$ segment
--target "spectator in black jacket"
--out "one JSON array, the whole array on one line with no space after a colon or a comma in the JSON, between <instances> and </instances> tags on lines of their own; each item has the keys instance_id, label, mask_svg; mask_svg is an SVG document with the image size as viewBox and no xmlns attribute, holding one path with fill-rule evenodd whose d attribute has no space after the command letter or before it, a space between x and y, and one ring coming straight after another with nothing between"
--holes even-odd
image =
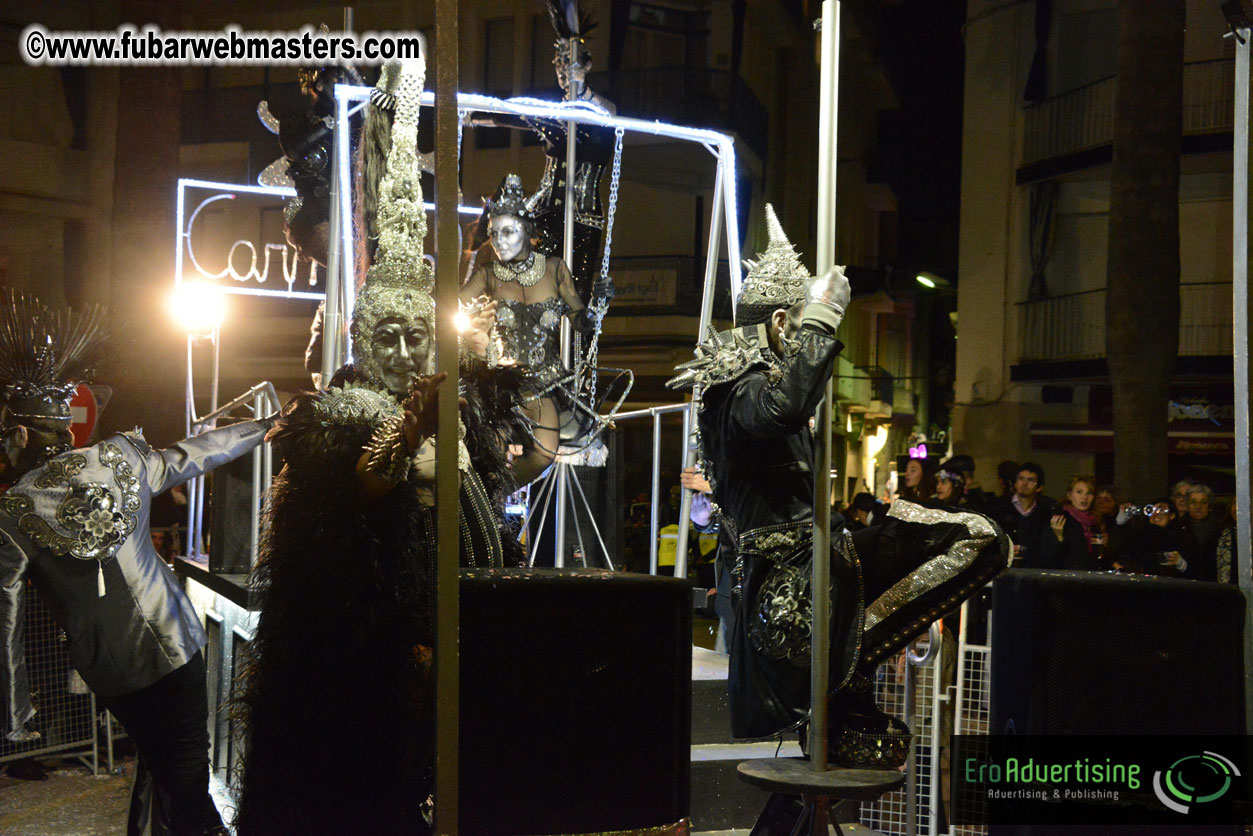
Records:
<instances>
[{"instance_id":1,"label":"spectator in black jacket","mask_svg":"<svg viewBox=\"0 0 1253 836\"><path fill-rule=\"evenodd\" d=\"M1126 533L1114 556L1114 568L1124 571L1172 576L1180 575L1187 576L1196 557L1187 538L1173 524L1175 517L1173 497L1161 497L1147 507L1148 514L1147 518L1137 515L1129 520Z\"/></svg>"},{"instance_id":2,"label":"spectator in black jacket","mask_svg":"<svg viewBox=\"0 0 1253 836\"><path fill-rule=\"evenodd\" d=\"M1090 568L1086 556L1067 546L1065 531L1067 518L1056 501L1044 495L1045 475L1042 466L1032 462L1025 462L1020 465L1014 481L1013 492L1008 501L1000 506L998 519L1015 544L1015 566L1030 568L1075 569Z\"/></svg>"},{"instance_id":3,"label":"spectator in black jacket","mask_svg":"<svg viewBox=\"0 0 1253 836\"><path fill-rule=\"evenodd\" d=\"M1191 547L1192 558L1187 567L1180 570L1182 576L1199 580L1215 581L1217 577L1216 562L1217 544L1223 528L1224 511L1214 509L1214 494L1208 486L1195 483L1187 492L1187 513L1178 526L1180 532Z\"/></svg>"}]
</instances>

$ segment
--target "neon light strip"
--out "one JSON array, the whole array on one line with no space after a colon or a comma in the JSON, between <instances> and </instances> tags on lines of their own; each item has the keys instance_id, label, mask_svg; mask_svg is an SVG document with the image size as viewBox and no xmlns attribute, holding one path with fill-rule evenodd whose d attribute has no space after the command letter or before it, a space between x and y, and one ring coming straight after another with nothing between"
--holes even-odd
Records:
<instances>
[{"instance_id":1,"label":"neon light strip","mask_svg":"<svg viewBox=\"0 0 1253 836\"><path fill-rule=\"evenodd\" d=\"M188 178L180 178L179 183L180 188L187 187L214 189L225 191L254 193L284 197L291 197L296 195L295 190L288 187L253 185L244 185L229 183L199 180Z\"/></svg>"},{"instance_id":2,"label":"neon light strip","mask_svg":"<svg viewBox=\"0 0 1253 836\"><path fill-rule=\"evenodd\" d=\"M717 146L719 159L725 163L727 175L724 187L724 207L732 302L738 297L741 281L740 237L736 212L736 171L734 142L728 135L713 130L688 127L653 121L613 116L583 107L572 107L555 103L537 103L534 99L504 100L478 94L458 93L458 108L553 119L616 128L700 143L706 147ZM359 101L369 99L370 87L339 84L335 92L337 100ZM428 106L434 103L434 91L423 91L421 103ZM346 119L336 124L336 131L342 135L347 129ZM717 253L707 257L717 258Z\"/></svg>"}]
</instances>

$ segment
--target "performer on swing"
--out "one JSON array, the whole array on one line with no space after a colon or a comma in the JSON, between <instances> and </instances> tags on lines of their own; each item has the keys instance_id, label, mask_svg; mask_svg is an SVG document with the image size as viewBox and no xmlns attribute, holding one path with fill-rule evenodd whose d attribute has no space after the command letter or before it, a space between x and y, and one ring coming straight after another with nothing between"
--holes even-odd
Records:
<instances>
[{"instance_id":1,"label":"performer on swing","mask_svg":"<svg viewBox=\"0 0 1253 836\"><path fill-rule=\"evenodd\" d=\"M572 264L568 265L578 297L589 303L601 299L605 305L613 294L611 280L600 278L601 258L606 225L605 204L601 194L601 180L615 153L615 131L609 127L581 123L576 130L576 159L573 189L575 214ZM537 191L528 199L534 228L535 248L543 255L564 259L564 245L568 122L545 118L476 113L469 116L472 125L527 128L535 132L544 146L545 166ZM596 25L578 0L545 0L556 37L553 62L556 78L566 101L589 103L611 114L617 112L613 103L587 86L586 77L593 64L585 39ZM487 228L482 220L469 249L474 253L486 240Z\"/></svg>"},{"instance_id":2,"label":"performer on swing","mask_svg":"<svg viewBox=\"0 0 1253 836\"><path fill-rule=\"evenodd\" d=\"M351 328L356 363L337 372L330 390L295 397L270 435L286 463L272 490L259 562L253 575L261 613L250 648L239 711L246 747L236 828L239 834L405 834L429 832L424 807L429 795L433 730L428 675L431 660L435 550L433 463L437 390L444 377L429 374L435 328L432 269L422 255L426 224L416 164L415 141L423 74L420 62L387 65L379 85L395 100L392 146L378 190L378 248L354 308ZM472 566L501 566L501 537L487 494L460 444L461 564Z\"/></svg>"},{"instance_id":3,"label":"performer on swing","mask_svg":"<svg viewBox=\"0 0 1253 836\"><path fill-rule=\"evenodd\" d=\"M535 224L518 175L509 173L486 208L490 241L496 259L477 264L460 291L460 300L466 305L484 296L495 303L500 360L526 366L530 376L530 398L524 409L533 426L523 444L523 454L513 459L513 473L518 485L530 483L552 464L560 442L561 412L571 410L571 395L561 381L567 374L562 362L560 335L562 316L570 315L575 329L587 334L593 326L591 315L576 293L569 270L559 257L543 255L534 248Z\"/></svg>"},{"instance_id":4,"label":"performer on swing","mask_svg":"<svg viewBox=\"0 0 1253 836\"><path fill-rule=\"evenodd\" d=\"M715 335L697 348L698 359L680 366L670 388L698 386L703 390L698 421L702 449L716 501L738 526L737 560L733 576L738 599L730 664L729 690L733 738L773 738L804 727L810 711L810 579L812 550L814 444L809 426L843 344L835 337L852 292L840 267L814 279L808 274L767 205L770 246L750 267L736 307L735 329ZM937 510L897 501L884 524L852 534L833 525L831 535L831 758L849 767L895 767L903 763L909 747L909 729L875 708L871 685L876 666L928 629L929 624L961 603L1004 567L1010 544L991 519L975 513ZM758 827L780 814L781 800L773 799Z\"/></svg>"}]
</instances>

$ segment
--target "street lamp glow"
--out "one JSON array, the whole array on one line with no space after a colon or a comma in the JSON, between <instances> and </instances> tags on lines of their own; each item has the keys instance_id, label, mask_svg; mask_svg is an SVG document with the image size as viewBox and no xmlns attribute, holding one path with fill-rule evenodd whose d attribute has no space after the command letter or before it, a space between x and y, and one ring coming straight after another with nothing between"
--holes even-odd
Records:
<instances>
[{"instance_id":1,"label":"street lamp glow","mask_svg":"<svg viewBox=\"0 0 1253 836\"><path fill-rule=\"evenodd\" d=\"M924 274L918 274L916 277L916 281L925 287L934 289L936 286L936 282L932 279Z\"/></svg>"},{"instance_id":2,"label":"street lamp glow","mask_svg":"<svg viewBox=\"0 0 1253 836\"><path fill-rule=\"evenodd\" d=\"M204 282L187 282L177 285L170 299L170 310L175 319L189 334L196 335L210 334L220 326L225 316L225 296L217 285Z\"/></svg>"}]
</instances>

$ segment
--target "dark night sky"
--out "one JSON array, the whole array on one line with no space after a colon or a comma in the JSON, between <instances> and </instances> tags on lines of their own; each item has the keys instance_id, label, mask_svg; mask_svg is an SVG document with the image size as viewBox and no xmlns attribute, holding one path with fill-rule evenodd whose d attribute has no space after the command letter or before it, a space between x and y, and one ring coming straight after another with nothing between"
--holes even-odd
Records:
<instances>
[{"instance_id":1,"label":"dark night sky","mask_svg":"<svg viewBox=\"0 0 1253 836\"><path fill-rule=\"evenodd\" d=\"M877 7L876 46L902 108L882 115L879 128L879 173L895 191L899 207L899 265L911 278L918 270L927 270L956 282L957 266L964 47L962 32L966 5L959 0L888 0Z\"/></svg>"}]
</instances>

